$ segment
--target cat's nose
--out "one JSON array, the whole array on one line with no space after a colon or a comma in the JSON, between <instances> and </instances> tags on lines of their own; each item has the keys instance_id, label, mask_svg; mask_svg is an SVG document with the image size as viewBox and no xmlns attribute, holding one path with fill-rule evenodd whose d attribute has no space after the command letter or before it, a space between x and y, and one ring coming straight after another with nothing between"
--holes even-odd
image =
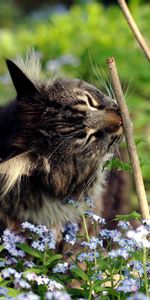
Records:
<instances>
[{"instance_id":1,"label":"cat's nose","mask_svg":"<svg viewBox=\"0 0 150 300\"><path fill-rule=\"evenodd\" d=\"M116 107L110 109L106 109L105 112L104 120L105 124L105 130L107 133L111 133L116 132L121 128L122 128L122 121L119 109L116 105Z\"/></svg>"}]
</instances>

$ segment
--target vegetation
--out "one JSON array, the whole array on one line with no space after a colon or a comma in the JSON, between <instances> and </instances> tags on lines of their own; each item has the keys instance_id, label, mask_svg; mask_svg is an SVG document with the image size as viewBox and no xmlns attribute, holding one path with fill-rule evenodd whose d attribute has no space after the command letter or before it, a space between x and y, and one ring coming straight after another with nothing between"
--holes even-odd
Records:
<instances>
[{"instance_id":1,"label":"vegetation","mask_svg":"<svg viewBox=\"0 0 150 300\"><path fill-rule=\"evenodd\" d=\"M5 258L1 258L0 263L1 272L0 283L0 297L5 297L5 299L30 300L37 300L41 299L54 300L88 299L115 300L123 299L134 300L149 300L150 268L149 256L150 242L147 237L150 231L150 223L145 221L135 230L128 221L133 218L140 219L140 215L136 213L126 216L118 216L118 228L114 230L102 229L106 221L89 210L82 216L84 227L83 231L79 233L79 228L77 224L73 223L68 223L63 230L64 239L63 244L68 250L64 251L64 256L56 252L56 242L53 233L43 225L35 226L27 222L22 224L22 229L26 230L26 234L23 233L18 235L8 230L5 230L2 238L1 253L5 252ZM89 236L86 224L87 218L92 224L95 229L94 236ZM101 224L101 231L99 227Z\"/></svg>"}]
</instances>

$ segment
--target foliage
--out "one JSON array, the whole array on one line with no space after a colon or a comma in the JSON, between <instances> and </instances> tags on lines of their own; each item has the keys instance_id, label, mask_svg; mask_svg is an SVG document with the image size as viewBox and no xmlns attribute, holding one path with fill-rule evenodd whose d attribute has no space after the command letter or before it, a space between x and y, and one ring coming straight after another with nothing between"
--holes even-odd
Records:
<instances>
[{"instance_id":1,"label":"foliage","mask_svg":"<svg viewBox=\"0 0 150 300\"><path fill-rule=\"evenodd\" d=\"M132 227L128 220L134 217L135 213L131 215L126 216L126 221L124 221L125 216L119 218L118 228L113 230L108 230L104 228L105 220L95 214L91 211L86 211L83 217L84 227L80 235L78 225L71 224L64 229L64 249L67 249L63 256L57 253L57 248L54 234L43 225L36 226L27 222L22 224L23 231L18 235L8 229L4 231L0 250L1 252L0 267L1 271L0 284L0 297L7 299L11 296L11 300L15 299L20 300L27 299L31 300L48 299L63 299L67 300L76 299L100 299L104 300L131 299L129 300L139 299L148 300L149 289L150 285L150 266L149 255L150 243L148 236L150 233L150 223L146 221L136 229ZM87 221L92 223L93 229L93 236L89 236L86 224ZM76 279L78 283L78 287L72 286Z\"/></svg>"}]
</instances>

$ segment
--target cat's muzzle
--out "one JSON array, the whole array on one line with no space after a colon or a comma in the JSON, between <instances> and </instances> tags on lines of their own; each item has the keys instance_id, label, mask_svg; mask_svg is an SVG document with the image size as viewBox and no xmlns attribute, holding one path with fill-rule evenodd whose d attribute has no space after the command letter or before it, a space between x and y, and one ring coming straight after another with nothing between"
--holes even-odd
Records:
<instances>
[{"instance_id":1,"label":"cat's muzzle","mask_svg":"<svg viewBox=\"0 0 150 300\"><path fill-rule=\"evenodd\" d=\"M113 134L118 136L123 134L122 121L119 109L113 110L115 109L107 109L105 112L104 123L105 121L105 131L108 133Z\"/></svg>"}]
</instances>

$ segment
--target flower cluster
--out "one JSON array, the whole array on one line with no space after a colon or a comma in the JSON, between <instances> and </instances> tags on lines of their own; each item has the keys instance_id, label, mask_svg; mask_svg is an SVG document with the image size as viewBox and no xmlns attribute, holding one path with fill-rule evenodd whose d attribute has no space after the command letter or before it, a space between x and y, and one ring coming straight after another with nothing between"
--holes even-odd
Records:
<instances>
[{"instance_id":1,"label":"flower cluster","mask_svg":"<svg viewBox=\"0 0 150 300\"><path fill-rule=\"evenodd\" d=\"M98 246L99 248L99 245L102 249L103 245L103 241L96 237L91 237L89 242L84 241L82 243L81 241L81 246L89 248L91 250L96 250Z\"/></svg>"},{"instance_id":2,"label":"flower cluster","mask_svg":"<svg viewBox=\"0 0 150 300\"><path fill-rule=\"evenodd\" d=\"M34 282L38 284L39 285L43 285L47 287L47 290L53 292L59 290L64 289L63 285L52 279L50 279L46 276L45 275L41 275L41 276L34 273L34 272L32 273L27 273L26 272L25 277L28 281L33 283Z\"/></svg>"},{"instance_id":3,"label":"flower cluster","mask_svg":"<svg viewBox=\"0 0 150 300\"><path fill-rule=\"evenodd\" d=\"M122 291L126 293L133 292L137 292L140 286L140 282L139 279L132 278L129 278L122 280L117 288L118 291Z\"/></svg>"},{"instance_id":4,"label":"flower cluster","mask_svg":"<svg viewBox=\"0 0 150 300\"><path fill-rule=\"evenodd\" d=\"M43 252L48 249L55 249L56 245L56 241L54 237L54 233L45 226L41 225L36 226L28 222L24 222L23 224L22 222L22 228L27 230L31 233L34 233L33 238L33 242L32 240L31 247L32 247L38 250Z\"/></svg>"},{"instance_id":5,"label":"flower cluster","mask_svg":"<svg viewBox=\"0 0 150 300\"><path fill-rule=\"evenodd\" d=\"M5 248L8 252L10 254L13 256L18 257L24 257L25 255L24 251L21 250L17 248L17 243L24 243L25 239L21 236L16 234L8 229L6 229L3 234L2 239L3 240L3 244Z\"/></svg>"},{"instance_id":6,"label":"flower cluster","mask_svg":"<svg viewBox=\"0 0 150 300\"><path fill-rule=\"evenodd\" d=\"M94 212L90 211L86 211L85 214L85 216L89 218L92 224L95 223L101 224L104 225L106 223L104 218L100 217L100 216L95 214Z\"/></svg>"},{"instance_id":7,"label":"flower cluster","mask_svg":"<svg viewBox=\"0 0 150 300\"><path fill-rule=\"evenodd\" d=\"M150 240L148 239L150 232L150 227L143 225L140 226L136 228L138 229L134 230L129 230L127 233L127 237L130 239L134 240L135 244L136 242L137 247L141 248L145 247L146 248L150 248Z\"/></svg>"},{"instance_id":8,"label":"flower cluster","mask_svg":"<svg viewBox=\"0 0 150 300\"><path fill-rule=\"evenodd\" d=\"M58 263L53 269L53 273L66 273L68 271L69 267L69 263L67 262L63 262L65 263Z\"/></svg>"},{"instance_id":9,"label":"flower cluster","mask_svg":"<svg viewBox=\"0 0 150 300\"><path fill-rule=\"evenodd\" d=\"M84 261L88 262L92 262L96 259L94 258L97 258L101 255L97 252L96 251L92 252L83 252L78 255L77 258L79 262L84 262Z\"/></svg>"},{"instance_id":10,"label":"flower cluster","mask_svg":"<svg viewBox=\"0 0 150 300\"><path fill-rule=\"evenodd\" d=\"M65 261L63 256L54 251L56 248L56 243L53 232L44 226L40 225L36 226L27 222L22 223L23 234L18 235L6 229L1 241L5 256L0 259L1 278L3 286L0 290L0 296L10 300L41 300L41 293L45 300L55 300L88 299L90 290L92 299L100 299L101 297L111 299L113 295L123 300L150 300L148 296L150 285L150 271L149 252L150 244L149 240L150 228L150 223L145 221L143 224L136 228L131 227L130 222L118 221L118 229L109 230L104 228L105 220L92 212L88 211L85 216L94 224L95 235L89 236L86 226L78 237L79 227L77 223L67 223L63 230L64 242L67 251L64 256L67 260ZM75 280L82 280L82 285L85 289L69 289L70 295L63 289ZM19 293L15 298L11 297L9 289L10 287ZM27 231L27 236L23 231ZM83 226L86 225L86 219ZM85 229L86 235L84 234Z\"/></svg>"}]
</instances>

